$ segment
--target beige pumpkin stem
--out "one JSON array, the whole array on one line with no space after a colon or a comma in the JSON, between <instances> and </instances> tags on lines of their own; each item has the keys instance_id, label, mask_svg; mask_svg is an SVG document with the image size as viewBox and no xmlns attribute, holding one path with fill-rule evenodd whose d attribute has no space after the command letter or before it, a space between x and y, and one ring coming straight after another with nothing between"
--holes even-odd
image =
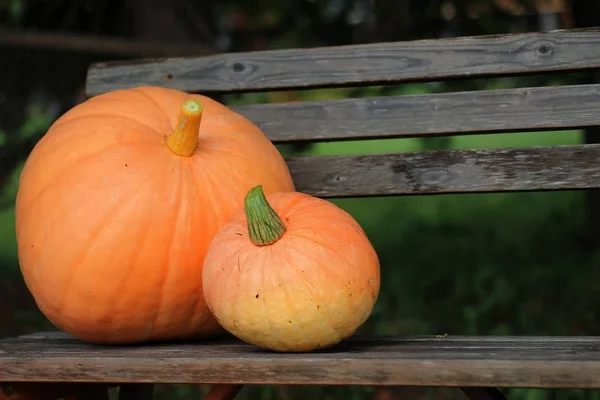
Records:
<instances>
[{"instance_id":1,"label":"beige pumpkin stem","mask_svg":"<svg viewBox=\"0 0 600 400\"><path fill-rule=\"evenodd\" d=\"M264 193L261 184L252 188L247 194L245 198L245 211L250 239L256 246L263 246L275 243L282 237L286 230L284 223L276 212L272 208L268 202Z\"/></svg>"},{"instance_id":2,"label":"beige pumpkin stem","mask_svg":"<svg viewBox=\"0 0 600 400\"><path fill-rule=\"evenodd\" d=\"M177 123L172 133L167 137L166 142L168 148L176 155L187 157L191 156L195 151L198 145L198 139L199 131L202 115L202 106L197 100L187 100L182 106L179 114Z\"/></svg>"}]
</instances>

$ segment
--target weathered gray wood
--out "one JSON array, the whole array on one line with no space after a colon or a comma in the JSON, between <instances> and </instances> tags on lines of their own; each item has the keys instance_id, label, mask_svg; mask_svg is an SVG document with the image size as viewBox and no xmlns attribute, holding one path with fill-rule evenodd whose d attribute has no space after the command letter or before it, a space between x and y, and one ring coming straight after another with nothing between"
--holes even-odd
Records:
<instances>
[{"instance_id":1,"label":"weathered gray wood","mask_svg":"<svg viewBox=\"0 0 600 400\"><path fill-rule=\"evenodd\" d=\"M112 90L143 85L157 85L195 92L221 92L348 85L380 84L393 82L501 75L568 70L580 70L600 67L600 32L596 30L582 30L490 36L484 36L361 45L224 54L211 56L94 64L88 71L86 91L89 96Z\"/></svg>"},{"instance_id":2,"label":"weathered gray wood","mask_svg":"<svg viewBox=\"0 0 600 400\"><path fill-rule=\"evenodd\" d=\"M315 353L291 354L269 352L230 338L220 340L185 344L160 344L136 346L95 346L82 343L74 339L17 338L0 341L0 381L60 381L133 383L138 382L248 384L334 384L488 387L547 387L600 388L600 337L450 337L399 337L351 338L335 348Z\"/></svg>"},{"instance_id":3,"label":"weathered gray wood","mask_svg":"<svg viewBox=\"0 0 600 400\"><path fill-rule=\"evenodd\" d=\"M600 143L587 145L547 146L521 148L440 151L386 154L326 156L306 156L287 159L297 190L321 197L340 197L425 194L490 192L509 191L550 190L600 188Z\"/></svg>"},{"instance_id":4,"label":"weathered gray wood","mask_svg":"<svg viewBox=\"0 0 600 400\"><path fill-rule=\"evenodd\" d=\"M326 141L373 138L413 137L438 135L577 128L600 125L600 84L556 87L528 88L424 95L396 96L311 102L294 102L233 107L233 109L247 117L259 126L271 140L277 143L300 141Z\"/></svg>"}]
</instances>

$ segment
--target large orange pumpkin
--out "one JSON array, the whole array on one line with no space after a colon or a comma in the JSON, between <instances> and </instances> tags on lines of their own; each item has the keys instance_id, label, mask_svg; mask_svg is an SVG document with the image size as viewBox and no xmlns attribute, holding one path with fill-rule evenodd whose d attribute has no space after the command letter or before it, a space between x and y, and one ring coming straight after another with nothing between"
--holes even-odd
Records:
<instances>
[{"instance_id":1,"label":"large orange pumpkin","mask_svg":"<svg viewBox=\"0 0 600 400\"><path fill-rule=\"evenodd\" d=\"M16 230L20 265L26 284L44 315L60 329L88 342L121 343L200 337L222 331L205 304L202 288L201 270L207 248L215 233L243 204L245 193L255 185L262 182L268 192L294 190L292 180L282 156L257 126L225 106L206 97L158 87L141 87L99 95L73 108L56 121L30 154L22 172L16 205Z\"/></svg>"},{"instance_id":2,"label":"large orange pumpkin","mask_svg":"<svg viewBox=\"0 0 600 400\"><path fill-rule=\"evenodd\" d=\"M245 200L245 208L219 230L209 248L203 268L203 284L207 304L221 325L228 331L242 340L270 350L291 352L308 351L332 346L353 334L368 318L378 297L380 286L380 269L377 254L359 224L345 211L328 201L297 192L275 193L266 197L260 185L250 191Z\"/></svg>"}]
</instances>

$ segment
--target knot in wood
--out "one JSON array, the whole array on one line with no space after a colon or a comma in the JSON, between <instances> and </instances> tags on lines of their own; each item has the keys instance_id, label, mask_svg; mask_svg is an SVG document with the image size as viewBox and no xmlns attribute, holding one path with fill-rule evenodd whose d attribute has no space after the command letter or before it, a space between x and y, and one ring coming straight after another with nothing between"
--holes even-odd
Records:
<instances>
[{"instance_id":1,"label":"knot in wood","mask_svg":"<svg viewBox=\"0 0 600 400\"><path fill-rule=\"evenodd\" d=\"M248 84L248 79L256 72L259 67L251 62L245 61L236 60L232 60L226 64L227 68L231 71L230 78L239 82L245 82L245 84Z\"/></svg>"},{"instance_id":2,"label":"knot in wood","mask_svg":"<svg viewBox=\"0 0 600 400\"><path fill-rule=\"evenodd\" d=\"M453 178L451 173L447 170L440 168L430 168L432 169L422 170L415 174L415 179L419 181L420 186L432 187L436 187L448 182Z\"/></svg>"},{"instance_id":3,"label":"knot in wood","mask_svg":"<svg viewBox=\"0 0 600 400\"><path fill-rule=\"evenodd\" d=\"M237 73L243 72L245 68L244 64L237 62L233 64L233 71Z\"/></svg>"},{"instance_id":4,"label":"knot in wood","mask_svg":"<svg viewBox=\"0 0 600 400\"><path fill-rule=\"evenodd\" d=\"M541 57L551 57L554 53L554 47L551 43L547 42L543 42L536 47L536 54Z\"/></svg>"}]
</instances>

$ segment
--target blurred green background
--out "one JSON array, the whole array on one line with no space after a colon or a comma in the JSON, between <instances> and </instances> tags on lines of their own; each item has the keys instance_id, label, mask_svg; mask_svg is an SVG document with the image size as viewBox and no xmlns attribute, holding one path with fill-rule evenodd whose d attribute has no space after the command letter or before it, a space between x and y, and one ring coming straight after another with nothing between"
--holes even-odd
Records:
<instances>
[{"instance_id":1,"label":"blurred green background","mask_svg":"<svg viewBox=\"0 0 600 400\"><path fill-rule=\"evenodd\" d=\"M232 1L78 0L0 0L0 213L0 337L53 328L38 311L21 278L16 250L13 207L20 169L32 147L57 116L81 101L86 69L90 62L122 59L315 46L534 31L600 25L600 3L596 0L403 0L292 0L240 2ZM560 192L423 196L335 200L361 223L376 248L382 263L382 291L374 312L361 331L375 334L562 335L600 335L598 270L600 235L598 192ZM534 132L421 139L399 139L280 147L284 155L395 152L439 149L509 147L594 142L599 133L593 128L585 131ZM576 83L597 81L593 74L562 74L530 77L467 80L389 86L228 95L216 98L229 105L354 97L417 94ZM282 387L260 386L244 388L238 399L371 399L462 398L460 391L447 389L324 387ZM516 400L600 399L599 391L505 389L505 393ZM207 388L159 385L155 398L195 398Z\"/></svg>"}]
</instances>

